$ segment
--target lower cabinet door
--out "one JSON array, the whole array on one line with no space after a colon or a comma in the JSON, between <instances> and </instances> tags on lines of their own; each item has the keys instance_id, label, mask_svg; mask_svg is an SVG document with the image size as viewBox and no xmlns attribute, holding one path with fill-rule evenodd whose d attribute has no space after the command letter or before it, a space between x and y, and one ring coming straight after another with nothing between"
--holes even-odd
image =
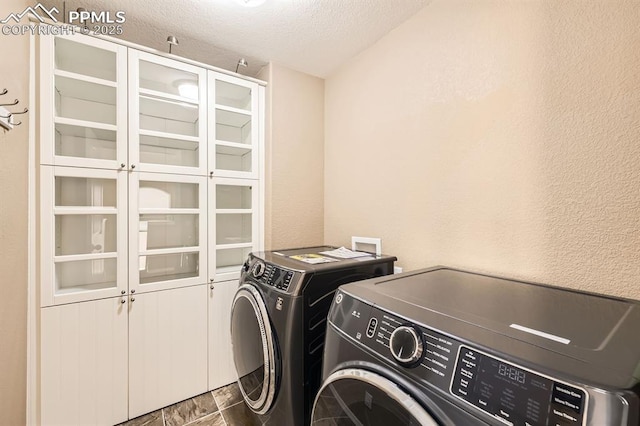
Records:
<instances>
[{"instance_id":1,"label":"lower cabinet door","mask_svg":"<svg viewBox=\"0 0 640 426\"><path fill-rule=\"evenodd\" d=\"M41 425L113 425L127 420L127 298L110 298L100 300L41 308Z\"/></svg>"},{"instance_id":2,"label":"lower cabinet door","mask_svg":"<svg viewBox=\"0 0 640 426\"><path fill-rule=\"evenodd\" d=\"M237 280L214 283L209 290L209 316L208 320L209 328L209 389L212 390L236 381L237 377L232 353L230 327L231 308L233 303L234 296L239 284Z\"/></svg>"},{"instance_id":3,"label":"lower cabinet door","mask_svg":"<svg viewBox=\"0 0 640 426\"><path fill-rule=\"evenodd\" d=\"M207 391L207 292L209 287L205 285L129 295L129 417L133 418Z\"/></svg>"}]
</instances>

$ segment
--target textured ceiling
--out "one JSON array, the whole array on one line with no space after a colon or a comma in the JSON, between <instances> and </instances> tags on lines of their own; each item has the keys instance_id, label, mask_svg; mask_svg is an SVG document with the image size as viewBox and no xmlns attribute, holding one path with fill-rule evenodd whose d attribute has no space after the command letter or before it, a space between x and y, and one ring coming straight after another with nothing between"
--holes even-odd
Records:
<instances>
[{"instance_id":1,"label":"textured ceiling","mask_svg":"<svg viewBox=\"0 0 640 426\"><path fill-rule=\"evenodd\" d=\"M369 46L425 6L431 0L267 0L262 6L251 8L242 7L234 0L87 0L43 0L43 4L50 7L55 5L62 12L64 7L69 11L82 7L89 11L125 11L126 17L122 39L167 52L167 35L175 35L180 43L171 50L175 54L233 71L240 57L246 57L250 67L238 71L244 74L255 76L264 65L271 61L296 70L325 78L344 62Z\"/></svg>"}]
</instances>

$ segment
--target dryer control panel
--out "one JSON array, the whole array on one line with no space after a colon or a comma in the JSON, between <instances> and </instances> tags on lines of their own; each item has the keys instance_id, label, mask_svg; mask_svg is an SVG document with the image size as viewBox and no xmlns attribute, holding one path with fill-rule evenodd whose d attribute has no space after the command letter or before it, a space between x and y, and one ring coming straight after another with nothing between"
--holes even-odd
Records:
<instances>
[{"instance_id":1,"label":"dryer control panel","mask_svg":"<svg viewBox=\"0 0 640 426\"><path fill-rule=\"evenodd\" d=\"M473 347L430 327L416 323L383 310L357 299L342 291L338 291L328 320L350 338L422 382L435 387L472 409L480 410L503 424L513 426L584 425L587 409L588 395L583 389L534 371Z\"/></svg>"}]
</instances>

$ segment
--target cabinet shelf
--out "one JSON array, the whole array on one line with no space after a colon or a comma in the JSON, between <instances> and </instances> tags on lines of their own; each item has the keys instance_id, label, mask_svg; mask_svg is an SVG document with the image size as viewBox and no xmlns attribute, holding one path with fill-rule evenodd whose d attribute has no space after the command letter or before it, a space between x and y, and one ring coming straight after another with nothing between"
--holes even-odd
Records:
<instances>
[{"instance_id":1,"label":"cabinet shelf","mask_svg":"<svg viewBox=\"0 0 640 426\"><path fill-rule=\"evenodd\" d=\"M145 95L140 95L140 114L145 116L189 123L196 123L199 117L198 106L190 103L186 103L178 102L164 98Z\"/></svg>"},{"instance_id":2,"label":"cabinet shelf","mask_svg":"<svg viewBox=\"0 0 640 426\"><path fill-rule=\"evenodd\" d=\"M55 100L55 117L61 117L98 123L116 125L116 115L117 91L116 87L70 78L60 75L55 75L55 89L56 93Z\"/></svg>"},{"instance_id":3,"label":"cabinet shelf","mask_svg":"<svg viewBox=\"0 0 640 426\"><path fill-rule=\"evenodd\" d=\"M91 137L95 139L105 140L115 142L117 126L111 124L60 117L56 117L54 121L56 125L56 132L63 136L87 137Z\"/></svg>"},{"instance_id":4,"label":"cabinet shelf","mask_svg":"<svg viewBox=\"0 0 640 426\"><path fill-rule=\"evenodd\" d=\"M251 88L246 86L232 83L220 80L216 80L215 85L215 99L216 105L230 107L240 110L250 111L251 109L252 93Z\"/></svg>"},{"instance_id":5,"label":"cabinet shelf","mask_svg":"<svg viewBox=\"0 0 640 426\"><path fill-rule=\"evenodd\" d=\"M57 37L55 40L55 69L62 70L78 74L115 82L117 77L117 68L118 64L116 51L112 50L108 50L95 46L76 42L64 37Z\"/></svg>"},{"instance_id":6,"label":"cabinet shelf","mask_svg":"<svg viewBox=\"0 0 640 426\"><path fill-rule=\"evenodd\" d=\"M191 247L186 247L164 248L160 249L140 250L138 254L141 256L168 255L173 254L192 253L196 253L200 250L200 246L189 246Z\"/></svg>"},{"instance_id":7,"label":"cabinet shelf","mask_svg":"<svg viewBox=\"0 0 640 426\"><path fill-rule=\"evenodd\" d=\"M197 108L200 102L196 99L191 98L149 89L140 88L139 93L141 97L145 97L157 99L162 99L166 101L185 106L192 108Z\"/></svg>"},{"instance_id":8,"label":"cabinet shelf","mask_svg":"<svg viewBox=\"0 0 640 426\"><path fill-rule=\"evenodd\" d=\"M58 264L60 263L71 262L92 260L113 259L117 259L117 252L108 252L106 253L96 253L84 254L72 255L54 256L54 262Z\"/></svg>"},{"instance_id":9,"label":"cabinet shelf","mask_svg":"<svg viewBox=\"0 0 640 426\"><path fill-rule=\"evenodd\" d=\"M118 209L115 207L68 207L54 207L53 215L115 215L118 213Z\"/></svg>"},{"instance_id":10,"label":"cabinet shelf","mask_svg":"<svg viewBox=\"0 0 640 426\"><path fill-rule=\"evenodd\" d=\"M201 213L200 209L194 208L189 209L187 208L182 209L176 208L139 208L139 215L159 215L163 214L168 215L188 215L199 214Z\"/></svg>"},{"instance_id":11,"label":"cabinet shelf","mask_svg":"<svg viewBox=\"0 0 640 426\"><path fill-rule=\"evenodd\" d=\"M114 288L115 283L111 281L107 281L105 282L101 282L89 284L80 285L76 286L71 286L57 289L56 292L57 295L67 295L77 293L92 292L96 292L100 290L109 290ZM97 293L93 298L98 298ZM106 297L107 295L103 296Z\"/></svg>"},{"instance_id":12,"label":"cabinet shelf","mask_svg":"<svg viewBox=\"0 0 640 426\"><path fill-rule=\"evenodd\" d=\"M234 108L227 107L221 106L216 106L216 123L219 125L224 125L238 128L242 128L251 122L251 114L250 112Z\"/></svg>"},{"instance_id":13,"label":"cabinet shelf","mask_svg":"<svg viewBox=\"0 0 640 426\"><path fill-rule=\"evenodd\" d=\"M112 81L94 77L67 71L61 70L55 70L54 73L55 76L62 77L70 80L74 80L88 83L110 87L116 88L118 84L114 81Z\"/></svg>"},{"instance_id":14,"label":"cabinet shelf","mask_svg":"<svg viewBox=\"0 0 640 426\"><path fill-rule=\"evenodd\" d=\"M216 214L227 214L231 215L236 214L252 214L254 210L250 209L216 209Z\"/></svg>"},{"instance_id":15,"label":"cabinet shelf","mask_svg":"<svg viewBox=\"0 0 640 426\"><path fill-rule=\"evenodd\" d=\"M241 243L237 243L221 244L216 244L216 250L229 250L245 248L252 248L254 244L253 242L245 242Z\"/></svg>"}]
</instances>

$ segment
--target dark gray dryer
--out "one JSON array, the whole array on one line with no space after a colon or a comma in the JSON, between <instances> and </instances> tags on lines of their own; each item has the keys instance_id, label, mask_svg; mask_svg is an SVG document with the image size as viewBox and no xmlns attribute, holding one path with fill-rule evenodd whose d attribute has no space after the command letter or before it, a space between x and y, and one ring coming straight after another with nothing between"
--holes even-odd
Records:
<instances>
[{"instance_id":1,"label":"dark gray dryer","mask_svg":"<svg viewBox=\"0 0 640 426\"><path fill-rule=\"evenodd\" d=\"M321 371L327 314L336 289L342 284L393 273L395 257L370 255L353 259L341 259L321 254L336 247L323 246L296 249L251 253L244 266L239 288L235 296L231 317L231 330L234 360L241 392L248 406L259 415L262 423L277 426L299 426L308 425L314 397L321 383Z\"/></svg>"},{"instance_id":2,"label":"dark gray dryer","mask_svg":"<svg viewBox=\"0 0 640 426\"><path fill-rule=\"evenodd\" d=\"M640 302L481 275L440 267L415 272L369 280L343 286L337 292L329 315L323 366L324 383L316 398L311 425L381 425L495 425L540 426L547 425L630 426L639 424L640 364Z\"/></svg>"}]
</instances>

